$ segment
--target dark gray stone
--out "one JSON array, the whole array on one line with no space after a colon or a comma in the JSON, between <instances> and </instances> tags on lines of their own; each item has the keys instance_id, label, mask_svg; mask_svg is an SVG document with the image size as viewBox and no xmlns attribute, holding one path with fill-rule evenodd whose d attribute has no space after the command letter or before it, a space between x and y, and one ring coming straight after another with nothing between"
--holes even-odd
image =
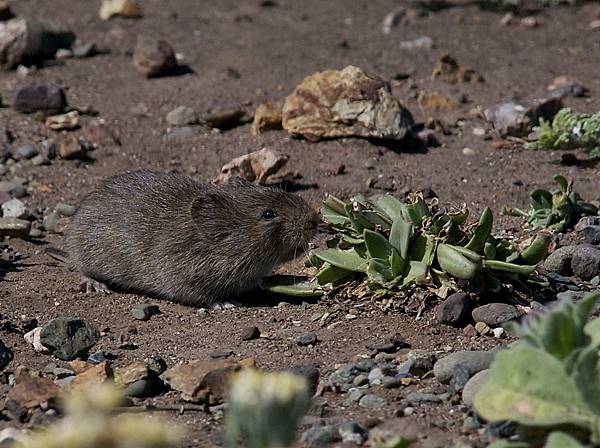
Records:
<instances>
[{"instance_id":1,"label":"dark gray stone","mask_svg":"<svg viewBox=\"0 0 600 448\"><path fill-rule=\"evenodd\" d=\"M471 376L470 370L468 367L458 364L453 368L453 374L448 387L448 391L450 394L454 394L462 390L469 380Z\"/></svg>"},{"instance_id":2,"label":"dark gray stone","mask_svg":"<svg viewBox=\"0 0 600 448\"><path fill-rule=\"evenodd\" d=\"M17 149L15 152L15 159L19 160L22 159L30 159L34 157L38 154L38 150L31 144L25 144Z\"/></svg>"},{"instance_id":3,"label":"dark gray stone","mask_svg":"<svg viewBox=\"0 0 600 448\"><path fill-rule=\"evenodd\" d=\"M491 326L495 326L518 318L520 314L516 307L512 305L504 303L490 303L476 308L472 312L472 316L475 322L483 322Z\"/></svg>"},{"instance_id":4,"label":"dark gray stone","mask_svg":"<svg viewBox=\"0 0 600 448\"><path fill-rule=\"evenodd\" d=\"M301 443L305 444L311 447L322 447L340 441L340 435L337 427L332 425L326 426L315 426L303 432L300 438Z\"/></svg>"},{"instance_id":5,"label":"dark gray stone","mask_svg":"<svg viewBox=\"0 0 600 448\"><path fill-rule=\"evenodd\" d=\"M87 355L88 351L95 345L99 338L99 331L95 328L83 320L71 318L58 318L50 321L42 327L40 334L40 342L49 350L51 354L62 360L69 361Z\"/></svg>"},{"instance_id":6,"label":"dark gray stone","mask_svg":"<svg viewBox=\"0 0 600 448\"><path fill-rule=\"evenodd\" d=\"M13 352L0 340L0 371L2 371L14 358Z\"/></svg>"},{"instance_id":7,"label":"dark gray stone","mask_svg":"<svg viewBox=\"0 0 600 448\"><path fill-rule=\"evenodd\" d=\"M388 406L388 402L383 398L373 394L365 394L359 401L359 405L367 409L374 410L380 410Z\"/></svg>"},{"instance_id":8,"label":"dark gray stone","mask_svg":"<svg viewBox=\"0 0 600 448\"><path fill-rule=\"evenodd\" d=\"M341 438L343 443L352 443L356 445L362 445L366 442L369 433L368 429L364 427L353 421L349 421L340 425L339 430L339 434Z\"/></svg>"},{"instance_id":9,"label":"dark gray stone","mask_svg":"<svg viewBox=\"0 0 600 448\"><path fill-rule=\"evenodd\" d=\"M565 246L558 249L548 256L544 262L544 267L547 271L554 272L564 276L572 275L571 263L573 256L580 246Z\"/></svg>"},{"instance_id":10,"label":"dark gray stone","mask_svg":"<svg viewBox=\"0 0 600 448\"><path fill-rule=\"evenodd\" d=\"M306 379L313 394L315 392L319 382L320 375L319 371L315 366L311 365L302 365L298 366L293 366L286 369L285 371L302 377Z\"/></svg>"},{"instance_id":11,"label":"dark gray stone","mask_svg":"<svg viewBox=\"0 0 600 448\"><path fill-rule=\"evenodd\" d=\"M58 114L63 112L67 105L66 95L61 87L54 85L37 84L19 88L15 93L12 105L14 110L25 113L31 113L40 111L46 114Z\"/></svg>"},{"instance_id":12,"label":"dark gray stone","mask_svg":"<svg viewBox=\"0 0 600 448\"><path fill-rule=\"evenodd\" d=\"M137 320L145 321L150 319L150 317L154 315L160 313L158 305L148 304L137 304L132 307L131 312L132 316Z\"/></svg>"},{"instance_id":13,"label":"dark gray stone","mask_svg":"<svg viewBox=\"0 0 600 448\"><path fill-rule=\"evenodd\" d=\"M588 246L583 246L578 249L573 256L571 263L573 274L583 280L590 280L600 273L600 249Z\"/></svg>"},{"instance_id":14,"label":"dark gray stone","mask_svg":"<svg viewBox=\"0 0 600 448\"><path fill-rule=\"evenodd\" d=\"M302 347L307 346L314 345L318 342L318 338L316 334L314 333L308 333L297 338L297 344Z\"/></svg>"},{"instance_id":15,"label":"dark gray stone","mask_svg":"<svg viewBox=\"0 0 600 448\"><path fill-rule=\"evenodd\" d=\"M437 309L437 318L440 323L461 328L468 324L471 320L470 313L473 308L473 302L465 292L458 292L451 295L442 302Z\"/></svg>"},{"instance_id":16,"label":"dark gray stone","mask_svg":"<svg viewBox=\"0 0 600 448\"><path fill-rule=\"evenodd\" d=\"M410 403L428 402L432 402L437 403L442 401L441 397L435 394L430 393L412 392L407 395L406 398Z\"/></svg>"},{"instance_id":17,"label":"dark gray stone","mask_svg":"<svg viewBox=\"0 0 600 448\"><path fill-rule=\"evenodd\" d=\"M243 341L247 341L257 339L260 337L261 333L259 329L255 326L250 326L245 328L244 328L241 333L241 340Z\"/></svg>"},{"instance_id":18,"label":"dark gray stone","mask_svg":"<svg viewBox=\"0 0 600 448\"><path fill-rule=\"evenodd\" d=\"M460 351L448 355L435 363L433 371L436 378L442 383L448 383L452 378L455 366L462 365L468 369L471 376L480 371L489 368L495 356L496 352L494 351Z\"/></svg>"},{"instance_id":19,"label":"dark gray stone","mask_svg":"<svg viewBox=\"0 0 600 448\"><path fill-rule=\"evenodd\" d=\"M593 226L588 226L579 231L578 234L581 238L582 241L588 244L596 245L600 244L600 225L591 225Z\"/></svg>"}]
</instances>

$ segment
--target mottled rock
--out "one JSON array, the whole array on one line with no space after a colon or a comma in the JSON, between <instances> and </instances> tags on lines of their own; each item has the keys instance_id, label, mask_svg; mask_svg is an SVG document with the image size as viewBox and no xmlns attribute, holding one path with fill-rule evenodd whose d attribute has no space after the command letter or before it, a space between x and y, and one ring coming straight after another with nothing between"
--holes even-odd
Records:
<instances>
[{"instance_id":1,"label":"mottled rock","mask_svg":"<svg viewBox=\"0 0 600 448\"><path fill-rule=\"evenodd\" d=\"M68 361L78 357L87 355L88 351L95 345L99 338L99 331L83 320L71 318L57 318L50 321L42 327L40 335L40 341L50 352L53 355L60 359Z\"/></svg>"},{"instance_id":2,"label":"mottled rock","mask_svg":"<svg viewBox=\"0 0 600 448\"><path fill-rule=\"evenodd\" d=\"M477 322L483 322L491 326L499 325L505 322L518 318L521 314L515 306L504 303L492 303L480 306L473 310L472 315L473 319Z\"/></svg>"},{"instance_id":3,"label":"mottled rock","mask_svg":"<svg viewBox=\"0 0 600 448\"><path fill-rule=\"evenodd\" d=\"M252 135L257 135L267 130L280 129L282 128L282 112L283 104L278 102L276 103L270 101L259 105L256 109L251 129Z\"/></svg>"},{"instance_id":4,"label":"mottled rock","mask_svg":"<svg viewBox=\"0 0 600 448\"><path fill-rule=\"evenodd\" d=\"M69 136L60 142L58 150L59 154L61 158L66 159L84 158L87 154L87 149L76 136Z\"/></svg>"},{"instance_id":5,"label":"mottled rock","mask_svg":"<svg viewBox=\"0 0 600 448\"><path fill-rule=\"evenodd\" d=\"M340 440L340 436L337 427L332 425L326 426L315 426L303 432L300 437L300 442L311 447L321 447L329 445Z\"/></svg>"},{"instance_id":6,"label":"mottled rock","mask_svg":"<svg viewBox=\"0 0 600 448\"><path fill-rule=\"evenodd\" d=\"M50 84L35 84L23 87L17 89L13 96L12 106L14 110L24 113L31 113L39 111L49 115L62 113L67 105L66 95L61 87Z\"/></svg>"},{"instance_id":7,"label":"mottled rock","mask_svg":"<svg viewBox=\"0 0 600 448\"><path fill-rule=\"evenodd\" d=\"M548 271L557 273L561 275L568 276L572 274L571 262L575 253L579 250L580 246L565 246L556 250L546 258L543 264L544 268Z\"/></svg>"},{"instance_id":8,"label":"mottled rock","mask_svg":"<svg viewBox=\"0 0 600 448\"><path fill-rule=\"evenodd\" d=\"M390 85L382 79L368 76L360 68L349 66L341 70L329 70L316 73L304 79L286 99L283 108L282 124L284 129L293 134L297 134L314 141L324 138L335 137L358 137L400 140L408 134L413 124L412 115L392 96Z\"/></svg>"},{"instance_id":9,"label":"mottled rock","mask_svg":"<svg viewBox=\"0 0 600 448\"><path fill-rule=\"evenodd\" d=\"M470 406L473 406L474 397L485 384L488 380L490 375L490 371L488 368L477 373L468 381L464 387L462 394L462 398L464 403Z\"/></svg>"},{"instance_id":10,"label":"mottled rock","mask_svg":"<svg viewBox=\"0 0 600 448\"><path fill-rule=\"evenodd\" d=\"M247 341L257 339L260 337L261 333L259 329L255 326L250 326L243 329L240 336L242 341Z\"/></svg>"},{"instance_id":11,"label":"mottled rock","mask_svg":"<svg viewBox=\"0 0 600 448\"><path fill-rule=\"evenodd\" d=\"M467 367L460 364L454 366L453 374L448 386L448 390L447 390L449 394L454 394L462 390L469 380L471 376L470 369Z\"/></svg>"},{"instance_id":12,"label":"mottled rock","mask_svg":"<svg viewBox=\"0 0 600 448\"><path fill-rule=\"evenodd\" d=\"M148 78L168 75L173 73L178 66L176 57L172 48L167 41L144 35L139 35L137 41L133 55L133 63L139 72Z\"/></svg>"},{"instance_id":13,"label":"mottled rock","mask_svg":"<svg viewBox=\"0 0 600 448\"><path fill-rule=\"evenodd\" d=\"M490 334L492 330L490 326L484 322L476 322L475 327L475 328L478 333L479 334L483 336Z\"/></svg>"},{"instance_id":14,"label":"mottled rock","mask_svg":"<svg viewBox=\"0 0 600 448\"><path fill-rule=\"evenodd\" d=\"M28 238L31 227L31 222L25 220L9 217L2 217L0 220L0 238L6 236L24 239Z\"/></svg>"},{"instance_id":15,"label":"mottled rock","mask_svg":"<svg viewBox=\"0 0 600 448\"><path fill-rule=\"evenodd\" d=\"M600 225L589 225L578 231L578 235L583 242L587 244L596 245L600 244Z\"/></svg>"},{"instance_id":16,"label":"mottled rock","mask_svg":"<svg viewBox=\"0 0 600 448\"><path fill-rule=\"evenodd\" d=\"M137 18L142 17L142 9L138 0L102 0L99 16L102 20L108 20L116 16L128 18Z\"/></svg>"},{"instance_id":17,"label":"mottled rock","mask_svg":"<svg viewBox=\"0 0 600 448\"><path fill-rule=\"evenodd\" d=\"M600 274L600 249L589 246L580 246L578 250L575 252L571 261L571 267L574 275L584 280L590 280L599 274Z\"/></svg>"},{"instance_id":18,"label":"mottled rock","mask_svg":"<svg viewBox=\"0 0 600 448\"><path fill-rule=\"evenodd\" d=\"M0 70L7 70L15 67L21 63L34 63L53 58L59 48L69 48L75 40L75 35L69 30L51 22L32 20L18 17L5 21L0 21Z\"/></svg>"},{"instance_id":19,"label":"mottled rock","mask_svg":"<svg viewBox=\"0 0 600 448\"><path fill-rule=\"evenodd\" d=\"M473 302L465 292L457 292L446 298L437 308L437 318L440 323L449 325L460 328L470 322L470 313L473 307Z\"/></svg>"},{"instance_id":20,"label":"mottled rock","mask_svg":"<svg viewBox=\"0 0 600 448\"><path fill-rule=\"evenodd\" d=\"M412 349L408 354L408 360L411 364L409 369L409 373L418 376L424 375L432 370L435 362L436 358L435 354L426 350Z\"/></svg>"},{"instance_id":21,"label":"mottled rock","mask_svg":"<svg viewBox=\"0 0 600 448\"><path fill-rule=\"evenodd\" d=\"M240 364L229 361L206 361L196 360L189 363L177 365L165 371L161 376L164 382L170 386L171 388L180 392L183 399L187 401L217 404L223 400L225 396L227 381L230 375L234 372L240 369Z\"/></svg>"},{"instance_id":22,"label":"mottled rock","mask_svg":"<svg viewBox=\"0 0 600 448\"><path fill-rule=\"evenodd\" d=\"M154 315L159 313L160 311L158 306L153 304L136 304L131 308L131 313L135 320L140 320L145 321L150 319L150 317Z\"/></svg>"},{"instance_id":23,"label":"mottled rock","mask_svg":"<svg viewBox=\"0 0 600 448\"><path fill-rule=\"evenodd\" d=\"M279 172L286 164L289 158L288 156L273 150L263 148L263 149L236 158L222 167L221 172L215 180L216 183L221 184L227 183L234 177L241 177L249 181L264 185L274 183L280 180Z\"/></svg>"},{"instance_id":24,"label":"mottled rock","mask_svg":"<svg viewBox=\"0 0 600 448\"><path fill-rule=\"evenodd\" d=\"M338 430L343 443L351 443L359 446L364 444L368 437L369 432L368 429L362 426L357 423L352 421L348 421L340 425Z\"/></svg>"},{"instance_id":25,"label":"mottled rock","mask_svg":"<svg viewBox=\"0 0 600 448\"><path fill-rule=\"evenodd\" d=\"M31 214L23 202L16 198L3 203L1 207L3 217L8 218L26 219Z\"/></svg>"},{"instance_id":26,"label":"mottled rock","mask_svg":"<svg viewBox=\"0 0 600 448\"><path fill-rule=\"evenodd\" d=\"M197 113L192 108L185 106L178 106L167 114L166 119L167 123L173 126L178 126L178 127L196 124L200 121Z\"/></svg>"},{"instance_id":27,"label":"mottled rock","mask_svg":"<svg viewBox=\"0 0 600 448\"><path fill-rule=\"evenodd\" d=\"M491 364L495 355L495 351L460 351L448 355L445 357L437 361L434 366L434 376L442 383L448 383L451 379L453 375L455 366L462 365L468 369L471 375L488 368Z\"/></svg>"},{"instance_id":28,"label":"mottled rock","mask_svg":"<svg viewBox=\"0 0 600 448\"><path fill-rule=\"evenodd\" d=\"M379 396L372 394L365 394L359 401L359 405L367 409L374 410L381 410L388 406L388 402L383 398Z\"/></svg>"}]
</instances>

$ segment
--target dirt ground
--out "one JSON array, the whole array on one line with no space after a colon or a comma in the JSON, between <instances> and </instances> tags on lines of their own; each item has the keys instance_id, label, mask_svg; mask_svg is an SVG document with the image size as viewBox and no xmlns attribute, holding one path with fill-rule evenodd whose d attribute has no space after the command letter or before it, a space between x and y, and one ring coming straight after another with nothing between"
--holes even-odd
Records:
<instances>
[{"instance_id":1,"label":"dirt ground","mask_svg":"<svg viewBox=\"0 0 600 448\"><path fill-rule=\"evenodd\" d=\"M395 185L395 195L429 187L448 205L465 203L476 214L489 204L502 228L519 232L521 221L498 216L502 205L526 206L531 189L553 187L552 176L558 173L575 180L576 189L588 200L600 199L597 166L561 166L559 152L533 152L522 148L494 149L490 140L474 134L473 128L490 126L472 111L505 100L530 100L546 95L546 85L558 75L575 75L591 92L589 99L566 99L566 104L586 113L600 110L600 79L598 75L599 34L587 26L600 12L595 4L532 11L540 26L499 25L504 13L470 2L449 2L383 33L380 26L385 15L403 3L389 0L321 1L277 0L275 6L265 7L258 0L198 2L193 0L143 0L144 17L136 20L116 19L104 22L98 19L98 1L22 0L13 4L14 11L28 17L54 20L70 27L80 40L107 48L111 53L49 64L23 79L14 72L0 73L0 94L6 99L17 86L35 81L56 83L66 87L70 105L93 108L122 142L120 147L101 147L93 152L93 163L58 159L48 166L19 165L17 174L29 179L34 191L23 200L32 209L64 202L75 204L104 177L133 168L179 171L201 180L213 179L222 165L235 157L267 146L290 155L289 167L301 172L298 193L316 205L330 192L346 199L356 193L372 194L380 191L367 188L368 178L379 178L379 184ZM366 347L399 332L413 348L423 348L440 354L466 348L492 347L500 343L492 337L465 338L460 330L439 325L431 309L420 319L399 312L383 311L371 304L356 309L352 301L248 307L202 314L191 308L131 295L80 294L77 275L52 262L42 252L45 244L62 247L63 235L51 235L38 244L11 238L7 244L23 255L15 269L0 276L0 315L17 323L24 316L43 323L57 316L79 316L107 332L97 347L116 354L116 367L159 354L171 365L183 360L205 359L213 352L233 350L233 359L254 358L259 366L271 369L307 364L317 365L323 378L338 365L368 351ZM182 104L202 112L219 104L242 103L251 113L260 102L284 98L306 76L323 69L342 68L351 64L388 80L407 78L393 83L395 95L408 107L419 123L432 118L443 121L451 134L435 133L441 145L417 152L402 144L386 147L361 139L340 139L312 143L276 130L252 137L249 123L221 133L203 132L179 142L165 141L166 113ZM459 437L475 442L480 438L477 430L462 429L466 408L449 403L419 405L412 417L395 417L396 404L411 391L439 387L433 379L412 386L383 392L391 404L384 411L367 411L330 392L318 399L325 417L348 417L404 435L420 435L420 446L447 446ZM180 53L194 73L155 79L143 79L132 65L131 55L137 34L160 34ZM46 139L50 131L34 118L3 107L0 111L0 122L17 136L12 148ZM444 52L453 55L461 65L473 67L486 78L484 83L451 85L429 77L436 61ZM167 416L187 429L189 446L211 446L218 442L219 429L213 418L201 412ZM52 359L34 352L21 335L0 331L1 338L15 353L13 364L41 368ZM438 90L459 101L455 109L441 111L420 109L416 97L420 90ZM161 314L144 323L132 320L131 305L142 302L158 303ZM433 49L403 50L399 42L429 35L434 41ZM242 343L239 333L248 325L257 325L268 337ZM296 336L315 331L321 342L313 347L298 347ZM315 316L334 311L333 327L321 327ZM138 344L135 350L119 349L123 337ZM360 318L348 322L343 316L354 307ZM161 402L176 403L175 393L160 397ZM337 175L339 165L345 165L345 173ZM0 421L0 429L14 423Z\"/></svg>"}]
</instances>

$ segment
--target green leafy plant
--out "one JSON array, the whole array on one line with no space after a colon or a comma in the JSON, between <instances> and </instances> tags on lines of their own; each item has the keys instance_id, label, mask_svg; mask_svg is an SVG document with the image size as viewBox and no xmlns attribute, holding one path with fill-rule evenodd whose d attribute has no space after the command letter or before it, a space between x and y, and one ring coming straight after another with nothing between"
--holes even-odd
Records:
<instances>
[{"instance_id":1,"label":"green leafy plant","mask_svg":"<svg viewBox=\"0 0 600 448\"><path fill-rule=\"evenodd\" d=\"M517 216L525 218L530 226L534 229L548 229L558 232L562 232L578 221L582 216L591 215L597 215L599 209L592 204L585 202L577 192L573 191L573 181L568 181L561 175L553 177L560 187L552 192L542 189L537 189L530 194L530 206L527 212L517 208L503 208L502 213L506 215Z\"/></svg>"},{"instance_id":2,"label":"green leafy plant","mask_svg":"<svg viewBox=\"0 0 600 448\"><path fill-rule=\"evenodd\" d=\"M229 406L226 413L225 424L225 431L227 446L232 447L245 446L249 448L279 448L291 446L294 441L296 428L300 421L311 405L312 399L306 380L300 376L289 373L264 373L254 369L244 369L233 378L229 392ZM245 445L239 444L243 440Z\"/></svg>"},{"instance_id":3,"label":"green leafy plant","mask_svg":"<svg viewBox=\"0 0 600 448\"><path fill-rule=\"evenodd\" d=\"M534 149L546 149L550 150L561 149L573 149L582 148L589 152L590 158L600 158L600 114L591 115L583 113L577 113L568 108L564 108L559 111L551 122L541 119L539 127L534 128L538 135L537 140L528 144L528 147Z\"/></svg>"},{"instance_id":4,"label":"green leafy plant","mask_svg":"<svg viewBox=\"0 0 600 448\"><path fill-rule=\"evenodd\" d=\"M569 300L565 300L539 317L519 326L511 326L521 339L508 349L498 353L491 367L489 379L475 398L474 405L477 412L489 422L511 420L527 427L538 427L550 431L555 428L579 428L587 433L592 444L600 442L600 372L599 365L600 333L600 319L588 320L600 298L600 294L596 293L587 296L576 304ZM580 446L575 439L565 443L572 438L564 434L552 434L546 441L546 447L567 446ZM512 446L500 443L496 446Z\"/></svg>"},{"instance_id":5,"label":"green leafy plant","mask_svg":"<svg viewBox=\"0 0 600 448\"><path fill-rule=\"evenodd\" d=\"M515 242L492 236L493 218L491 210L487 207L476 224L466 224L469 213L466 208L450 211L438 207L437 202L427 204L420 195L415 193L407 204L389 195L368 199L360 195L346 203L332 196L325 200L321 209L322 218L337 232L337 236L327 243L328 247L311 251L309 263L320 268L317 276L318 284L334 286L342 284L359 276L366 277L370 288L378 293L403 292L415 284L434 284L455 287L457 281L467 281L494 292L499 292L502 281L518 281L527 279L534 271L537 263L546 256L549 240L542 234L527 248L520 252Z\"/></svg>"}]
</instances>

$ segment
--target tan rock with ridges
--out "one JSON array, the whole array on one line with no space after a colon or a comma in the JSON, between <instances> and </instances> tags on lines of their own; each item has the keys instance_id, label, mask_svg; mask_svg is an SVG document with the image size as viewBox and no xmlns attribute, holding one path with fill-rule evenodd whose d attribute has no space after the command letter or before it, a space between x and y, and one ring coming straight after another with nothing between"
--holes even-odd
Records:
<instances>
[{"instance_id":1,"label":"tan rock with ridges","mask_svg":"<svg viewBox=\"0 0 600 448\"><path fill-rule=\"evenodd\" d=\"M316 141L322 138L341 137L357 137L400 140L406 136L413 123L412 116L391 93L390 84L379 78L367 76L360 68L349 66L341 70L328 70L316 73L304 79L286 99L283 108L282 124L284 129L293 134L301 135L310 140Z\"/></svg>"}]
</instances>

